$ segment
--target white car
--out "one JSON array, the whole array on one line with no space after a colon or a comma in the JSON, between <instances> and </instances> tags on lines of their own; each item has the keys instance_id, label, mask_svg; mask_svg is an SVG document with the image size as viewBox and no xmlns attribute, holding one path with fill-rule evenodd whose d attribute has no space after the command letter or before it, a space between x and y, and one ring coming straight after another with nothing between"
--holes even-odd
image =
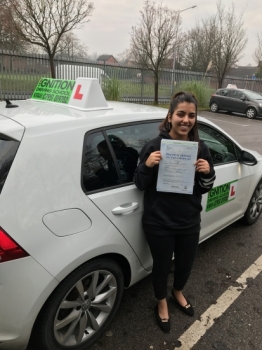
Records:
<instances>
[{"instance_id":1,"label":"white car","mask_svg":"<svg viewBox=\"0 0 262 350\"><path fill-rule=\"evenodd\" d=\"M119 306L124 288L129 287L149 274L152 267L152 259L142 231L143 195L132 182L133 174L141 148L149 140L157 136L159 123L166 116L167 110L154 107L117 102L107 102L97 80L79 78L74 82L46 79L41 80L31 99L17 102L15 107L10 101L0 103L0 349L26 349L29 341L37 340L38 349L51 350L84 350L98 339L112 320ZM215 164L216 176L215 186L209 194L203 196L201 242L240 218L248 224L254 224L262 212L262 156L256 152L245 149L221 129L204 118L198 117L200 136L209 147Z\"/></svg>"}]
</instances>

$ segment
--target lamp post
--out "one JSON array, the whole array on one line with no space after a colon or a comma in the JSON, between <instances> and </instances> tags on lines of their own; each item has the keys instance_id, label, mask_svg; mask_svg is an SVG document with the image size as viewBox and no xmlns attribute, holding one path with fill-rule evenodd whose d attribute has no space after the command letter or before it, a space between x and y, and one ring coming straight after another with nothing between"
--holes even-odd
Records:
<instances>
[{"instance_id":1,"label":"lamp post","mask_svg":"<svg viewBox=\"0 0 262 350\"><path fill-rule=\"evenodd\" d=\"M175 72L176 59L176 55L175 44L174 46L174 51L173 66L172 83L171 89L171 93L173 96L174 89L174 85L176 81ZM196 5L189 7L182 10L178 11L178 18L179 20L180 13L190 9L196 8L198 6Z\"/></svg>"}]
</instances>

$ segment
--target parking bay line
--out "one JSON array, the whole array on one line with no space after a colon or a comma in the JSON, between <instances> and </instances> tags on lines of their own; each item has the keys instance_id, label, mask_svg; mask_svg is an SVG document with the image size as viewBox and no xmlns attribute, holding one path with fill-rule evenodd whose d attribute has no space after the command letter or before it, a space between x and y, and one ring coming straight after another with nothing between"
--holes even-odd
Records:
<instances>
[{"instance_id":1,"label":"parking bay line","mask_svg":"<svg viewBox=\"0 0 262 350\"><path fill-rule=\"evenodd\" d=\"M227 123L235 125L237 125L245 127L249 127L251 125L245 125L237 123L230 122L217 119L216 119L205 117L207 119L213 121L211 120L218 122Z\"/></svg>"},{"instance_id":2,"label":"parking bay line","mask_svg":"<svg viewBox=\"0 0 262 350\"><path fill-rule=\"evenodd\" d=\"M240 285L237 287L231 286L217 299L216 303L211 305L200 317L200 321L198 320L193 323L182 335L178 340L181 342L181 346L179 346L179 350L190 350L200 339L215 322L216 318L217 320L241 294L248 286L247 279L251 278L255 279L262 270L262 255L235 281Z\"/></svg>"}]
</instances>

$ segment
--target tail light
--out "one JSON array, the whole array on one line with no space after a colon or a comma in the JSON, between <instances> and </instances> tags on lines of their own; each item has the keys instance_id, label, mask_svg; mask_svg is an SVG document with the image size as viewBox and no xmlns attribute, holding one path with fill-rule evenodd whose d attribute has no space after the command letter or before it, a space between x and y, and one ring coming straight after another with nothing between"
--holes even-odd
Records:
<instances>
[{"instance_id":1,"label":"tail light","mask_svg":"<svg viewBox=\"0 0 262 350\"><path fill-rule=\"evenodd\" d=\"M0 226L0 263L9 261L22 258L28 256L29 254L18 245Z\"/></svg>"}]
</instances>

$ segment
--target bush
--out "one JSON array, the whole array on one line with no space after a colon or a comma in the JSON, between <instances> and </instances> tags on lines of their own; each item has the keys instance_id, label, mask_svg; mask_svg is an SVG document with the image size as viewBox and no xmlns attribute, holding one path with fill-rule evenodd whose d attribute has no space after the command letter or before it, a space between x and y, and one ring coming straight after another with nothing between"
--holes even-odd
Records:
<instances>
[{"instance_id":1,"label":"bush","mask_svg":"<svg viewBox=\"0 0 262 350\"><path fill-rule=\"evenodd\" d=\"M119 80L113 78L109 80L105 83L104 89L103 87L105 97L107 100L116 101L120 101L121 97L120 90L120 84Z\"/></svg>"},{"instance_id":2,"label":"bush","mask_svg":"<svg viewBox=\"0 0 262 350\"><path fill-rule=\"evenodd\" d=\"M193 93L196 97L198 102L198 107L204 109L209 107L209 101L213 91L205 82L201 81L184 81L179 84L176 89L176 92L181 91L185 91Z\"/></svg>"}]
</instances>

